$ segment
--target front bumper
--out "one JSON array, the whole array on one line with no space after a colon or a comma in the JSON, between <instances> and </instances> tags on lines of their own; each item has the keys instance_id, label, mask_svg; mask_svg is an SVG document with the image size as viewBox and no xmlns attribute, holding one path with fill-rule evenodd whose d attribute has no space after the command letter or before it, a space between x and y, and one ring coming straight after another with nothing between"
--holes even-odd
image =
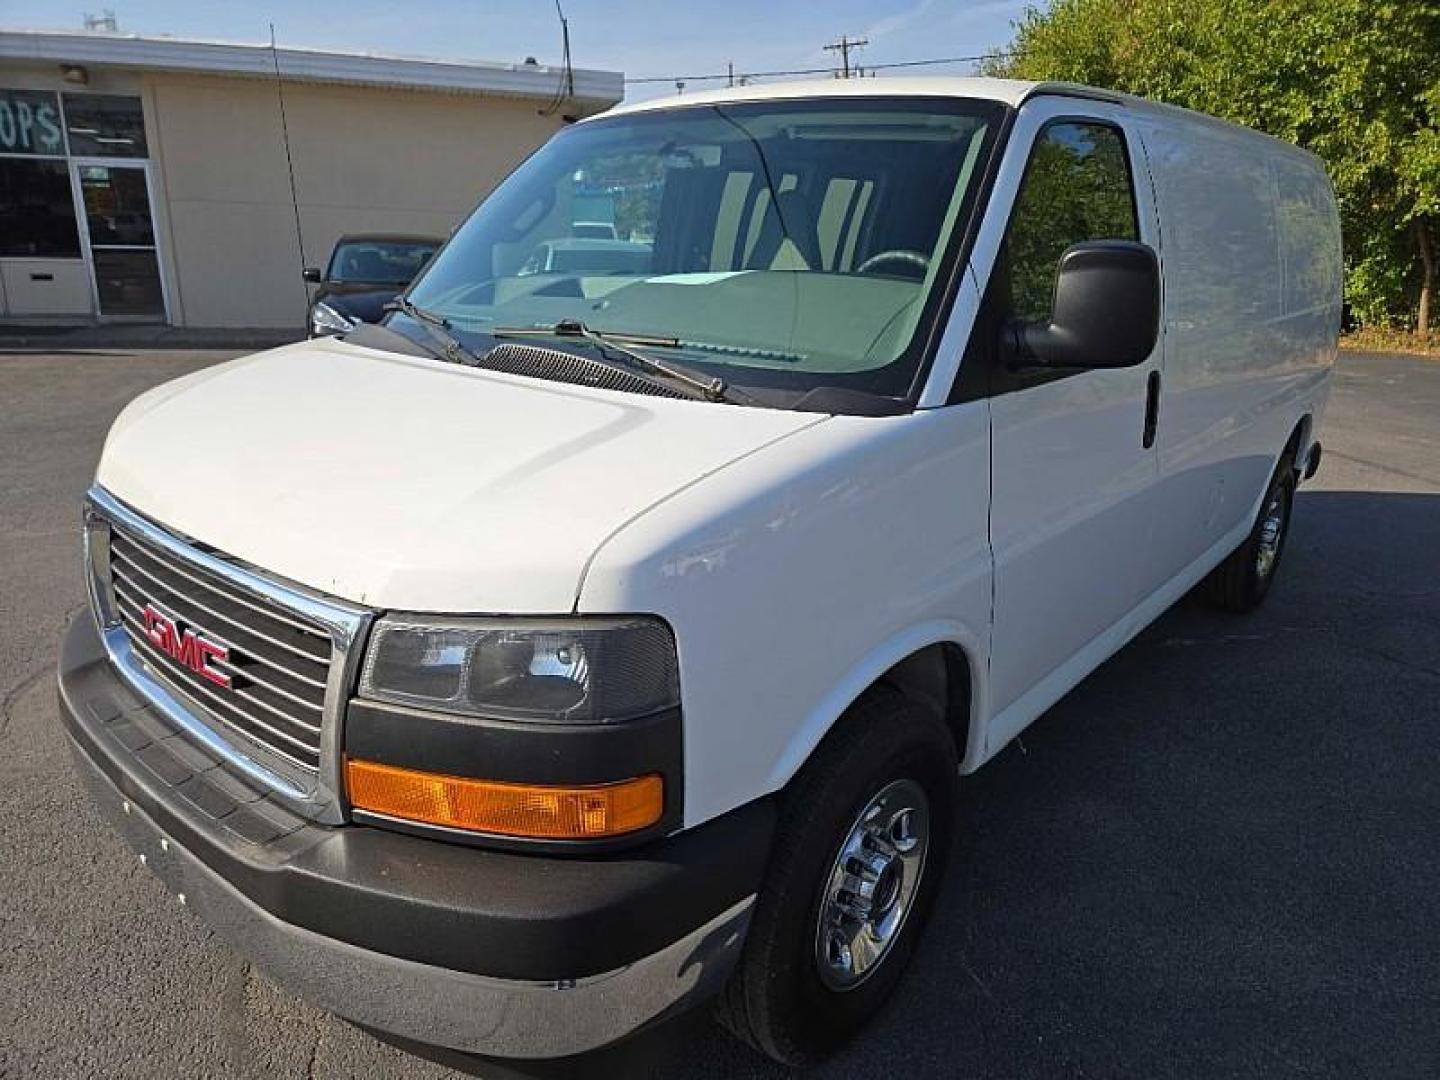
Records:
<instances>
[{"instance_id":1,"label":"front bumper","mask_svg":"<svg viewBox=\"0 0 1440 1080\"><path fill-rule=\"evenodd\" d=\"M715 992L729 974L743 941L773 827L773 808L763 801L672 837L610 856L552 857L476 849L372 828L319 825L289 813L213 760L128 688L110 667L89 614L81 614L67 631L59 667L60 709L82 776L102 811L180 902L281 984L342 1017L407 1039L490 1056L534 1059L570 1056L614 1042Z\"/></svg>"}]
</instances>

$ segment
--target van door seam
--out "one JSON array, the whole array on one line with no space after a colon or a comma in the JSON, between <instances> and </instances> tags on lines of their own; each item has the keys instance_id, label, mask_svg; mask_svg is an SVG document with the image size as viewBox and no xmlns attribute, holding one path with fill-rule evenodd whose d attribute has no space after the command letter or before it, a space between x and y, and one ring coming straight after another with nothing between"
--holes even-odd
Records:
<instances>
[{"instance_id":1,"label":"van door seam","mask_svg":"<svg viewBox=\"0 0 1440 1080\"><path fill-rule=\"evenodd\" d=\"M998 568L995 547L993 511L995 495L995 458L993 398L988 384L985 396L988 482L986 513L986 542L990 565L989 586L989 646L985 651L986 686L993 686L993 663L997 600L997 584ZM984 724L981 745L981 759L988 757L990 734L989 717L975 717L977 721ZM967 259L966 270L970 275L974 287L983 304L984 296L972 262ZM975 334L982 323L977 308L977 317L970 333ZM989 385L991 366L987 364L986 379Z\"/></svg>"}]
</instances>

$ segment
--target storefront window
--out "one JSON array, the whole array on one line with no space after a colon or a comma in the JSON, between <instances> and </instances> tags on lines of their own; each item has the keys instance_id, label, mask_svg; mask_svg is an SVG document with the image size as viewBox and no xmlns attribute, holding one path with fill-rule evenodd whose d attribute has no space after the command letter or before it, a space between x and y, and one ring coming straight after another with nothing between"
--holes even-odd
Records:
<instances>
[{"instance_id":1,"label":"storefront window","mask_svg":"<svg viewBox=\"0 0 1440 1080\"><path fill-rule=\"evenodd\" d=\"M0 157L0 256L78 258L81 253L73 197L67 167L64 161Z\"/></svg>"},{"instance_id":2,"label":"storefront window","mask_svg":"<svg viewBox=\"0 0 1440 1080\"><path fill-rule=\"evenodd\" d=\"M66 93L64 97L65 116L70 140L70 153L74 156L119 157L147 157L141 100L136 97Z\"/></svg>"},{"instance_id":3,"label":"storefront window","mask_svg":"<svg viewBox=\"0 0 1440 1080\"><path fill-rule=\"evenodd\" d=\"M91 246L153 246L155 241L143 167L80 166L79 171Z\"/></svg>"},{"instance_id":4,"label":"storefront window","mask_svg":"<svg viewBox=\"0 0 1440 1080\"><path fill-rule=\"evenodd\" d=\"M57 95L51 92L10 89L0 89L0 153L13 154L64 155L65 149Z\"/></svg>"}]
</instances>

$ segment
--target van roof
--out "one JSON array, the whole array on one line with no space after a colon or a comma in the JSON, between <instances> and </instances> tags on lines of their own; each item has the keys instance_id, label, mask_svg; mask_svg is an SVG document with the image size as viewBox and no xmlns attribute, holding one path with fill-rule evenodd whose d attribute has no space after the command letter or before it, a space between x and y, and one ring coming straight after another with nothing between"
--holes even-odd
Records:
<instances>
[{"instance_id":1,"label":"van roof","mask_svg":"<svg viewBox=\"0 0 1440 1080\"><path fill-rule=\"evenodd\" d=\"M1034 82L989 78L943 77L889 77L882 79L808 79L719 88L619 105L603 115L610 116L698 105L735 102L826 97L914 96L975 98L999 101L1012 106L1018 105L1040 85Z\"/></svg>"},{"instance_id":2,"label":"van roof","mask_svg":"<svg viewBox=\"0 0 1440 1080\"><path fill-rule=\"evenodd\" d=\"M1114 91L1075 83L1026 81L983 77L928 76L863 79L819 78L720 88L623 104L583 121L702 105L740 102L849 97L953 97L995 101L1014 108L1036 96L1061 96L1110 102L1159 119L1200 124L1237 136L1251 136L1318 162L1312 153L1260 131L1199 112Z\"/></svg>"}]
</instances>

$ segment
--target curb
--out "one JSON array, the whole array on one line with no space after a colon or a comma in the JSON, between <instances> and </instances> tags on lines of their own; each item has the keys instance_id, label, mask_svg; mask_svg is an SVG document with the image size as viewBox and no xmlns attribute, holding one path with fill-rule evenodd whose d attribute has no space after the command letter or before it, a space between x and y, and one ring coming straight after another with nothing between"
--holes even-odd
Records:
<instances>
[{"instance_id":1,"label":"curb","mask_svg":"<svg viewBox=\"0 0 1440 1080\"><path fill-rule=\"evenodd\" d=\"M77 349L125 348L134 349L264 349L303 340L304 330L267 328L187 328L156 325L113 326L18 326L0 327L0 352L22 349L30 351L67 351Z\"/></svg>"}]
</instances>

